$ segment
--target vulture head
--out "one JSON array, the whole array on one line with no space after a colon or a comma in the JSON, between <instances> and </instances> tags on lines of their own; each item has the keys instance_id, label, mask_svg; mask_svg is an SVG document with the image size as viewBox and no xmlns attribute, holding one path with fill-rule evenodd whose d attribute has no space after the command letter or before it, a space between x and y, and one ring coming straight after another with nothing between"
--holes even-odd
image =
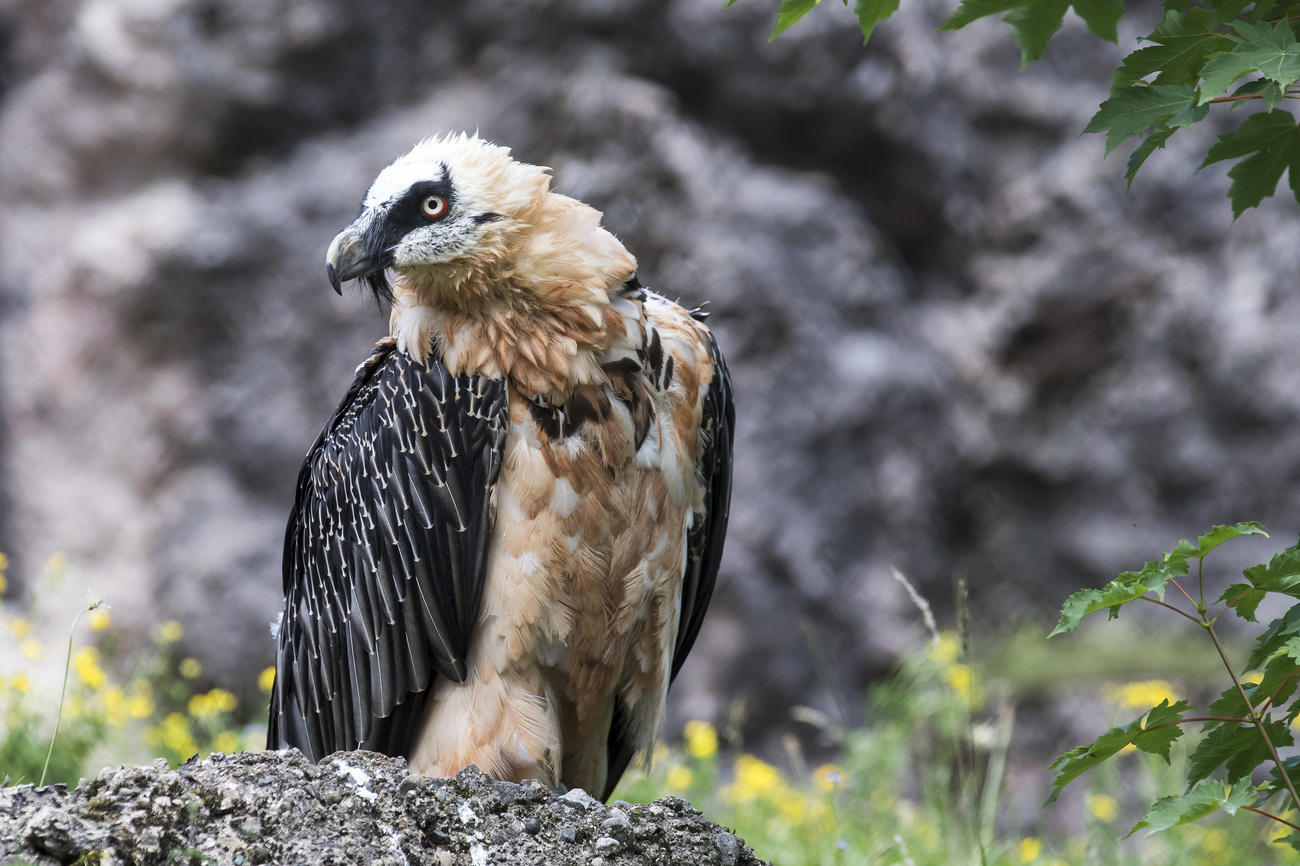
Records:
<instances>
[{"instance_id":1,"label":"vulture head","mask_svg":"<svg viewBox=\"0 0 1300 866\"><path fill-rule=\"evenodd\" d=\"M366 194L358 217L334 238L327 251L326 274L337 293L346 279L363 278L378 298L433 307L459 309L476 306L490 298L507 298L547 292L547 284L560 275L567 282L599 283L613 288L627 278L636 263L612 235L600 228L600 213L584 204L550 191L549 169L513 160L508 149L469 135L453 134L425 140L381 171Z\"/></svg>"}]
</instances>

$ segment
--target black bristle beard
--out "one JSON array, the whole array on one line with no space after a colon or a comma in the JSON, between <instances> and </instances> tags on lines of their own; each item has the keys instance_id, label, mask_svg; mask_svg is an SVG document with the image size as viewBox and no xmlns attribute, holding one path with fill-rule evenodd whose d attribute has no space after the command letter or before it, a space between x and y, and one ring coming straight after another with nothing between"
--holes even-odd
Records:
<instances>
[{"instance_id":1,"label":"black bristle beard","mask_svg":"<svg viewBox=\"0 0 1300 866\"><path fill-rule=\"evenodd\" d=\"M382 304L386 302L390 304L394 302L394 292L387 274L387 268L381 268L365 275L364 279L374 295L378 303Z\"/></svg>"}]
</instances>

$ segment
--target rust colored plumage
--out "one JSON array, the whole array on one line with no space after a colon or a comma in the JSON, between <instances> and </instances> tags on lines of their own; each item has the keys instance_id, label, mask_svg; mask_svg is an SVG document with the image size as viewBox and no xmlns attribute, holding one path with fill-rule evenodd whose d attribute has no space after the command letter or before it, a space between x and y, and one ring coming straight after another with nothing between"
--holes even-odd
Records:
<instances>
[{"instance_id":1,"label":"rust colored plumage","mask_svg":"<svg viewBox=\"0 0 1300 866\"><path fill-rule=\"evenodd\" d=\"M391 340L367 366L307 458L286 540L286 611L279 633L278 679L272 702L270 745L296 745L313 755L363 745L407 756L420 771L447 776L471 762L502 779L534 778L608 794L634 754L653 743L669 685L695 639L718 569L729 501L733 411L725 364L709 330L686 310L642 288L634 276L635 261L588 206L550 191L545 170L513 161L504 149L460 135L423 143L378 176L359 217L330 247L330 279L364 276L393 299Z\"/></svg>"}]
</instances>

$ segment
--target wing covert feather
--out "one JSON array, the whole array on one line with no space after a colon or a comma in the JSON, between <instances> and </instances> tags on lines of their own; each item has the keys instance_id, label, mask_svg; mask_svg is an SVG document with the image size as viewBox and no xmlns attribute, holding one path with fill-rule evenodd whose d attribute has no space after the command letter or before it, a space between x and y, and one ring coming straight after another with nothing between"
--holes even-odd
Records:
<instances>
[{"instance_id":1,"label":"wing covert feather","mask_svg":"<svg viewBox=\"0 0 1300 866\"><path fill-rule=\"evenodd\" d=\"M407 754L422 723L424 703L436 675L463 682L470 636L479 613L492 521L492 489L499 475L506 429L506 388L500 380L452 375L434 358L420 365L386 339L360 368L348 393L306 456L286 533L283 575L286 604L277 633L277 675L271 698L268 748L297 747L315 760L335 750L363 747L394 754Z\"/></svg>"},{"instance_id":2,"label":"wing covert feather","mask_svg":"<svg viewBox=\"0 0 1300 866\"><path fill-rule=\"evenodd\" d=\"M670 682L676 677L698 634L716 582L729 515L735 418L729 373L715 338L709 332L710 352L715 374L703 399L699 436L701 445L696 468L704 485L704 513L693 513L687 536L687 554L682 586L679 627L672 658ZM638 748L628 729L629 708L619 697L615 703L607 749L607 778L601 799L608 800Z\"/></svg>"}]
</instances>

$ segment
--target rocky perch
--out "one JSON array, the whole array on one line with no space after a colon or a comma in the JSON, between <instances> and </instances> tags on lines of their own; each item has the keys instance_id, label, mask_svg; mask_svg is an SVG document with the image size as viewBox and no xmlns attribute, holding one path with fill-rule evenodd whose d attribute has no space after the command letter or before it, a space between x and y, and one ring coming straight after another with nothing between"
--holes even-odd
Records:
<instances>
[{"instance_id":1,"label":"rocky perch","mask_svg":"<svg viewBox=\"0 0 1300 866\"><path fill-rule=\"evenodd\" d=\"M601 866L645 864L762 864L750 849L728 830L706 820L684 800L668 797L647 805L602 804L578 788L560 795L536 783L515 784L497 781L471 766L448 780L413 775L405 761L367 752L338 753L315 765L295 751L215 755L172 770L161 759L151 766L108 769L70 791L63 787L0 787L0 864L369 864L527 864Z\"/></svg>"}]
</instances>

